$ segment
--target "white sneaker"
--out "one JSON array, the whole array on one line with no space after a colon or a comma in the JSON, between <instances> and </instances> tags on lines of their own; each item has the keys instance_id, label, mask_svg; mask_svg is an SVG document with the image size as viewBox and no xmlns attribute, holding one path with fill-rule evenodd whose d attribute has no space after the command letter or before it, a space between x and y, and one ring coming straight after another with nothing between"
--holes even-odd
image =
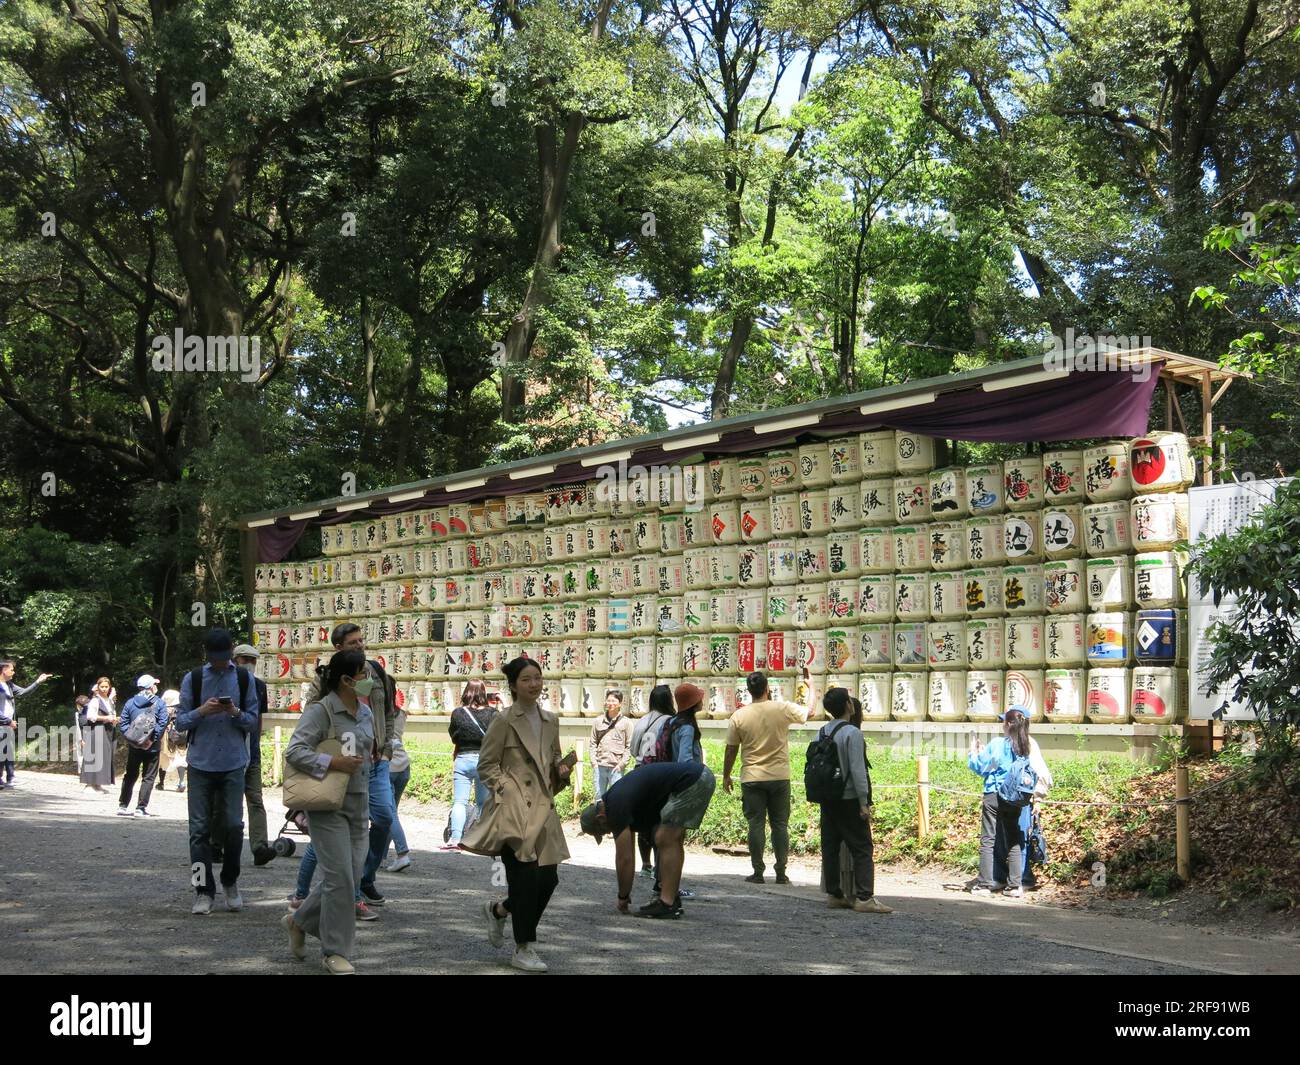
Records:
<instances>
[{"instance_id":1,"label":"white sneaker","mask_svg":"<svg viewBox=\"0 0 1300 1065\"><path fill-rule=\"evenodd\" d=\"M122 806L117 811L117 816L124 817L132 817L133 813L128 807Z\"/></svg>"},{"instance_id":2,"label":"white sneaker","mask_svg":"<svg viewBox=\"0 0 1300 1065\"><path fill-rule=\"evenodd\" d=\"M212 911L212 897L202 893L197 894L191 911L193 915L210 915Z\"/></svg>"},{"instance_id":3,"label":"white sneaker","mask_svg":"<svg viewBox=\"0 0 1300 1065\"><path fill-rule=\"evenodd\" d=\"M238 912L242 911L244 904L243 900L236 885L232 885L232 889L225 889L225 895L226 909L231 912Z\"/></svg>"},{"instance_id":4,"label":"white sneaker","mask_svg":"<svg viewBox=\"0 0 1300 1065\"><path fill-rule=\"evenodd\" d=\"M994 894L990 888L977 885L971 889L971 895L979 897L990 897Z\"/></svg>"},{"instance_id":5,"label":"white sneaker","mask_svg":"<svg viewBox=\"0 0 1300 1065\"><path fill-rule=\"evenodd\" d=\"M1014 887L1004 891L1004 897L1015 898L1021 898L1025 895L1022 887Z\"/></svg>"},{"instance_id":6,"label":"white sneaker","mask_svg":"<svg viewBox=\"0 0 1300 1065\"><path fill-rule=\"evenodd\" d=\"M488 900L484 906L484 912L487 923L487 933L490 944L498 949L504 945L504 930L507 918L499 918L495 916L493 909L495 904L494 900Z\"/></svg>"},{"instance_id":7,"label":"white sneaker","mask_svg":"<svg viewBox=\"0 0 1300 1065\"><path fill-rule=\"evenodd\" d=\"M528 972L548 972L548 967L536 953L533 944L517 945L511 961L512 967Z\"/></svg>"},{"instance_id":8,"label":"white sneaker","mask_svg":"<svg viewBox=\"0 0 1300 1065\"><path fill-rule=\"evenodd\" d=\"M411 866L412 862L408 853L398 856L386 866L386 871L391 872L399 872Z\"/></svg>"}]
</instances>

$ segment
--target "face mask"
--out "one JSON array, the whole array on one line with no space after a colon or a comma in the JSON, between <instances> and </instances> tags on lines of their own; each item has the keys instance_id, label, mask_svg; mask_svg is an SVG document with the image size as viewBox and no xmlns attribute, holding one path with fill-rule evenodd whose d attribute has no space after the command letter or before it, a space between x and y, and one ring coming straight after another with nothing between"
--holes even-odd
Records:
<instances>
[{"instance_id":1,"label":"face mask","mask_svg":"<svg viewBox=\"0 0 1300 1065\"><path fill-rule=\"evenodd\" d=\"M373 678L367 677L359 680L354 680L353 684L356 695L361 698L368 698L372 691L375 682Z\"/></svg>"}]
</instances>

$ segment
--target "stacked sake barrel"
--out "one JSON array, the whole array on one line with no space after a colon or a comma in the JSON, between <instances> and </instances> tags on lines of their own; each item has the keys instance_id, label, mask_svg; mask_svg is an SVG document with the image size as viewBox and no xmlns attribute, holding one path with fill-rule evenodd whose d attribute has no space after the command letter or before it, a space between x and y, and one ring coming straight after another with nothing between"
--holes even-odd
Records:
<instances>
[{"instance_id":1,"label":"stacked sake barrel","mask_svg":"<svg viewBox=\"0 0 1300 1065\"><path fill-rule=\"evenodd\" d=\"M933 439L886 429L754 454L649 470L631 467L613 476L510 496L324 527L320 560L258 566L254 630L275 709L300 701L334 624L347 619L364 626L367 650L393 674L408 712L445 713L471 678L502 689L501 664L522 654L543 668L546 704L563 715L596 716L611 688L639 715L654 684L692 680L707 692L707 714L727 718L747 697L743 678L755 668L767 671L779 696L794 697L804 669L818 692L836 684L858 692L869 720L991 721L1012 702L1028 706L1033 717L1064 723L1178 719L1186 704L1184 560L1174 549L1185 536L1192 464L1186 439L1173 433L962 468L936 469Z\"/></svg>"}]
</instances>

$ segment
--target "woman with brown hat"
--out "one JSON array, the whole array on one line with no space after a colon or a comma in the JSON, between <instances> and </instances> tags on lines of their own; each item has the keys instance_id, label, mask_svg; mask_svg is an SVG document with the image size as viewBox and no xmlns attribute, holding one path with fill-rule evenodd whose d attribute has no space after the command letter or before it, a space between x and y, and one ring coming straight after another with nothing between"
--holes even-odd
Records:
<instances>
[{"instance_id":1,"label":"woman with brown hat","mask_svg":"<svg viewBox=\"0 0 1300 1065\"><path fill-rule=\"evenodd\" d=\"M696 719L697 713L702 709L706 694L702 689L690 682L683 682L674 690L675 716L665 725L663 738L668 754L667 761L704 763L700 729Z\"/></svg>"},{"instance_id":2,"label":"woman with brown hat","mask_svg":"<svg viewBox=\"0 0 1300 1065\"><path fill-rule=\"evenodd\" d=\"M538 701L544 688L541 670L535 661L518 656L503 667L514 703L492 720L482 741L477 773L489 792L489 803L461 841L465 850L501 858L509 892L503 901L488 900L483 907L490 944L503 945L505 920L510 919L516 946L511 965L526 972L546 972L547 966L534 951L538 924L558 883L558 864L570 856L552 796L567 784L575 757L561 758L557 715L541 709Z\"/></svg>"}]
</instances>

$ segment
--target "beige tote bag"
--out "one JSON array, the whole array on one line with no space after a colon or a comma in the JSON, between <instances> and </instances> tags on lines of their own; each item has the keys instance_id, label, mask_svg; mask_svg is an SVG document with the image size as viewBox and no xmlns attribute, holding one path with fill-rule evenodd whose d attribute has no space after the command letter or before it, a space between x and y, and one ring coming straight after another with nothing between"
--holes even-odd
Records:
<instances>
[{"instance_id":1,"label":"beige tote bag","mask_svg":"<svg viewBox=\"0 0 1300 1065\"><path fill-rule=\"evenodd\" d=\"M350 775L340 770L329 770L324 778L320 780L290 764L286 758L283 765L282 801L286 810L312 812L339 811L343 805ZM342 754L342 744L335 736L332 715L326 709L329 726L329 734L316 748L317 754L324 753L333 756Z\"/></svg>"}]
</instances>

